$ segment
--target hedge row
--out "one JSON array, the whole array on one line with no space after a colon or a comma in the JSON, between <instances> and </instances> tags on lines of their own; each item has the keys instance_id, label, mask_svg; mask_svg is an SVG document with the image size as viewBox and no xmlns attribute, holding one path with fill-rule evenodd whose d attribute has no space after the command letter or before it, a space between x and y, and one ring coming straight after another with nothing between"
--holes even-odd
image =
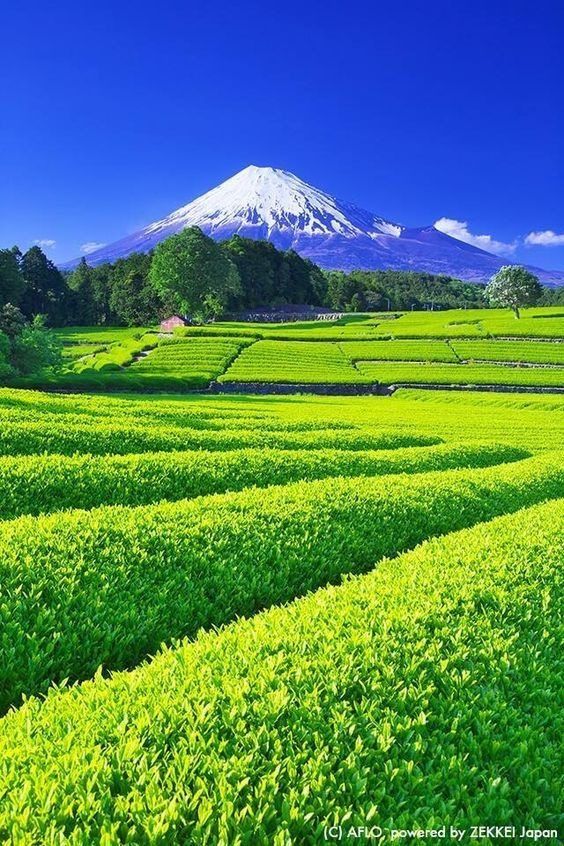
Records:
<instances>
[{"instance_id":1,"label":"hedge row","mask_svg":"<svg viewBox=\"0 0 564 846\"><path fill-rule=\"evenodd\" d=\"M90 403L88 407L79 408L75 411L56 407L52 409L0 406L0 425L23 422L42 423L49 423L56 426L108 423L121 425L138 426L145 423L151 427L165 425L169 428L207 429L211 430L240 428L247 429L256 427L272 431L316 431L322 429L352 430L357 428L354 423L335 420L285 420L272 416L242 411L238 413L221 408L215 409L215 413L196 411L192 408L171 408L164 402L148 406L142 402L128 401L128 407L123 409L110 404L104 396L104 402L97 406Z\"/></svg>"},{"instance_id":2,"label":"hedge row","mask_svg":"<svg viewBox=\"0 0 564 846\"><path fill-rule=\"evenodd\" d=\"M441 438L402 431L362 431L333 429L322 429L311 431L279 431L243 428L215 431L165 426L137 426L115 423L65 423L64 427L55 425L51 422L29 422L5 423L0 429L0 455L29 455L47 453L70 455L80 452L100 455L138 452L199 449L224 451L256 446L285 449L308 449L329 448L359 450L402 447L419 445L424 446L441 442Z\"/></svg>"},{"instance_id":3,"label":"hedge row","mask_svg":"<svg viewBox=\"0 0 564 846\"><path fill-rule=\"evenodd\" d=\"M157 346L159 340L156 333L147 333L138 339L130 338L111 345L103 350L86 356L74 362L70 369L75 373L81 373L92 371L100 373L117 371L133 362L134 358L144 351L151 349Z\"/></svg>"},{"instance_id":4,"label":"hedge row","mask_svg":"<svg viewBox=\"0 0 564 846\"><path fill-rule=\"evenodd\" d=\"M395 473L410 473L466 467L483 467L521 459L530 454L524 450L500 444L458 446L445 445L373 451L321 450L290 450L256 449L221 452L206 451L139 454L95 457L88 455L65 456L57 455L13 457L0 457L0 519L9 519L24 514L41 514L71 508L91 508L103 505L139 505L237 490L252 486L262 487L302 480L320 479L335 476L379 475Z\"/></svg>"},{"instance_id":5,"label":"hedge row","mask_svg":"<svg viewBox=\"0 0 564 846\"><path fill-rule=\"evenodd\" d=\"M114 506L88 511L73 511L38 518L24 517L0 524L0 626L4 632L0 647L0 709L19 701L20 695L44 691L51 680L90 677L100 664L116 669L130 666L157 650L161 643L292 598L348 573L366 570L376 559L411 547L430 535L446 532L564 493L564 464L561 453L490 469L445 471L408 476L336 478L135 508Z\"/></svg>"},{"instance_id":6,"label":"hedge row","mask_svg":"<svg viewBox=\"0 0 564 846\"><path fill-rule=\"evenodd\" d=\"M208 380L201 376L192 376L182 377L140 372L129 368L99 371L87 369L80 372L67 371L56 373L42 373L34 376L18 377L9 380L9 386L20 389L58 390L62 389L86 392L91 391L150 392L163 392L188 393L192 391L207 388Z\"/></svg>"},{"instance_id":7,"label":"hedge row","mask_svg":"<svg viewBox=\"0 0 564 846\"><path fill-rule=\"evenodd\" d=\"M357 361L356 365L361 372L372 381L387 384L411 384L486 385L542 386L564 388L564 367L515 367L493 364L467 364L408 362L391 362Z\"/></svg>"},{"instance_id":8,"label":"hedge row","mask_svg":"<svg viewBox=\"0 0 564 846\"><path fill-rule=\"evenodd\" d=\"M330 342L278 341L265 340L259 341L243 350L224 374L218 377L218 382L247 382L320 383L367 383L371 381L360 373L342 351L339 344Z\"/></svg>"},{"instance_id":9,"label":"hedge row","mask_svg":"<svg viewBox=\"0 0 564 846\"><path fill-rule=\"evenodd\" d=\"M558 574L564 552L564 503L548 503L430 542L342 586L320 591L285 608L274 609L168 652L138 670L50 695L46 702L34 700L0 722L0 833L8 842L53 844L134 843L138 846L227 843L267 845L323 842L324 825L379 826L387 843L390 828L436 828L444 823L466 829L485 821L531 828L556 829L560 811L560 744L563 726L559 699L564 673L563 653L558 633L562 593Z\"/></svg>"}]
</instances>

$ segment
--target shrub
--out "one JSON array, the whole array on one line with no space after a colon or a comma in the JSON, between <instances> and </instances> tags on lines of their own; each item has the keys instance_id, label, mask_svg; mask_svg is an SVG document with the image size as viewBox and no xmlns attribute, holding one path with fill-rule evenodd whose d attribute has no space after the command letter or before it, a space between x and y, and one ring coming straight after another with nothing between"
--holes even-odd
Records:
<instances>
[{"instance_id":1,"label":"shrub","mask_svg":"<svg viewBox=\"0 0 564 846\"><path fill-rule=\"evenodd\" d=\"M166 500L170 501L214 493L239 490L251 486L263 486L338 476L370 476L402 472L412 473L461 467L483 467L524 458L529 454L522 449L492 444L483 446L455 446L447 445L371 451L242 449L228 452L210 452L206 451L136 454L123 456L51 455L0 458L0 485L3 495L0 505L0 519L8 519L24 514L47 513L69 508L90 508L103 505L140 505Z\"/></svg>"},{"instance_id":2,"label":"shrub","mask_svg":"<svg viewBox=\"0 0 564 846\"><path fill-rule=\"evenodd\" d=\"M288 431L273 431L245 428L217 431L164 426L135 426L130 423L68 423L63 427L53 426L52 422L23 422L5 423L0 430L0 455L26 455L48 453L71 455L78 452L102 455L165 450L203 449L219 451L261 446L284 449L301 449L335 448L360 450L436 444L441 438L409 432L385 431L368 432L321 429L310 432Z\"/></svg>"},{"instance_id":3,"label":"shrub","mask_svg":"<svg viewBox=\"0 0 564 846\"><path fill-rule=\"evenodd\" d=\"M52 691L46 702L32 701L0 722L0 835L15 843L201 844L218 843L286 844L322 842L324 824L377 825L383 828L435 828L444 821L463 829L485 820L556 829L560 812L560 772L562 653L558 632L561 608L558 575L563 553L564 511L562 503L547 503L429 543L399 558L384 562L370 574L236 624L168 652L134 672L97 680L72 691Z\"/></svg>"},{"instance_id":4,"label":"shrub","mask_svg":"<svg viewBox=\"0 0 564 846\"><path fill-rule=\"evenodd\" d=\"M0 619L4 633L0 648L0 709L18 701L21 694L44 691L50 681L89 677L101 663L110 668L130 666L157 649L163 640L170 640L289 599L340 577L345 572L362 572L379 558L409 548L431 535L449 531L564 493L564 465L560 454L484 470L461 470L380 478L337 478L136 508L108 507L87 512L75 511L37 518L25 517L0 524Z\"/></svg>"}]
</instances>

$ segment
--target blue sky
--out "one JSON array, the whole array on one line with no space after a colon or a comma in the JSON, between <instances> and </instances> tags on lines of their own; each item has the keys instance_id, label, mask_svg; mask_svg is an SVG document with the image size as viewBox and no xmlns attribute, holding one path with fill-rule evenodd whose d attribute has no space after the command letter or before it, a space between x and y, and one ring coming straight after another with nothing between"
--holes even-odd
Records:
<instances>
[{"instance_id":1,"label":"blue sky","mask_svg":"<svg viewBox=\"0 0 564 846\"><path fill-rule=\"evenodd\" d=\"M547 268L564 269L564 6L557 0L478 0L467 5L454 2L317 2L281 4L245 1L204 4L173 0L164 3L60 2L9 4L2 15L0 159L0 246L43 244L55 262L79 256L82 245L111 242L172 211L251 163L286 168L309 182L394 221L415 227L443 219L442 228L466 238L485 235L481 245Z\"/></svg>"}]
</instances>

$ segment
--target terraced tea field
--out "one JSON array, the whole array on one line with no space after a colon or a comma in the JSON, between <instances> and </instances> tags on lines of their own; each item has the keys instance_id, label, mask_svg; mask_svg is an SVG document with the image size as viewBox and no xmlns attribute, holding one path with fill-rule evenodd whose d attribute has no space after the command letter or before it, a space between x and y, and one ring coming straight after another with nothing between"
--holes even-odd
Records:
<instances>
[{"instance_id":1,"label":"terraced tea field","mask_svg":"<svg viewBox=\"0 0 564 846\"><path fill-rule=\"evenodd\" d=\"M303 383L360 383L369 381L354 366L347 358L337 343L318 341L277 341L261 340L247 347L228 370L219 377L219 381Z\"/></svg>"},{"instance_id":2,"label":"terraced tea field","mask_svg":"<svg viewBox=\"0 0 564 846\"><path fill-rule=\"evenodd\" d=\"M562 717L558 705L564 662L559 630L564 546L564 396L399 390L391 397L338 397L183 394L60 394L0 388L0 842L15 844L316 844L328 825L378 826L384 833L391 828L477 825L487 820L543 828L557 828ZM361 373L357 366L399 368L403 359L378 359L379 348L398 343L401 356L418 354L409 341L278 341L235 336L190 336L154 346L108 378L138 372L169 378L223 378L232 369L296 374L302 380ZM410 367L454 368L455 343L427 340ZM360 359L347 346L366 346L374 358Z\"/></svg>"},{"instance_id":3,"label":"terraced tea field","mask_svg":"<svg viewBox=\"0 0 564 846\"><path fill-rule=\"evenodd\" d=\"M172 336L162 336L155 330L93 328L60 330L65 366L57 372L12 381L14 386L70 390L179 391L205 390L214 385L224 385L224 390L249 390L249 385L351 386L370 394L374 386L407 386L413 384L445 386L564 390L564 313L555 308L527 309L519 321L501 310L482 310L347 316L336 321L281 324L222 323L182 328Z\"/></svg>"}]
</instances>

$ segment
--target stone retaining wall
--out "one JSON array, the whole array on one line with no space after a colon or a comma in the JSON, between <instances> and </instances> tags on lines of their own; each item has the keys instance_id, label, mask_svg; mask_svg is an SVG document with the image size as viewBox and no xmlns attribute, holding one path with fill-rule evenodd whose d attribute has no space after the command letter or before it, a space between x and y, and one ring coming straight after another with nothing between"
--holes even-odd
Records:
<instances>
[{"instance_id":1,"label":"stone retaining wall","mask_svg":"<svg viewBox=\"0 0 564 846\"><path fill-rule=\"evenodd\" d=\"M209 387L209 392L218 394L223 393L274 394L300 394L339 395L390 395L394 389L388 386L379 384L305 383L275 383L253 382L212 382Z\"/></svg>"}]
</instances>

